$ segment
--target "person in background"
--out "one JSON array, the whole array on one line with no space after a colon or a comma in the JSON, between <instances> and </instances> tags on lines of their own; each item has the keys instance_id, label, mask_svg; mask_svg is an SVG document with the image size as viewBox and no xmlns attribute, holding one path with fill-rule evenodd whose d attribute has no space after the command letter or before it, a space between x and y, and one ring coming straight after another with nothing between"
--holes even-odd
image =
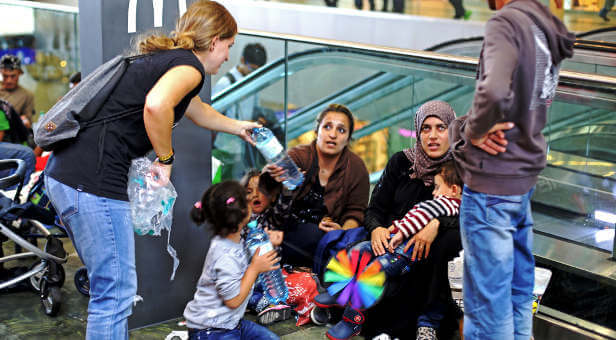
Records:
<instances>
[{"instance_id":1,"label":"person in background","mask_svg":"<svg viewBox=\"0 0 616 340\"><path fill-rule=\"evenodd\" d=\"M9 102L22 119L24 124L27 128L31 128L32 120L35 112L34 105L34 95L28 90L19 85L19 79L23 72L21 65L21 60L15 55L5 54L0 60L0 72L3 80L0 89L0 99L3 99Z\"/></svg>"},{"instance_id":2,"label":"person in background","mask_svg":"<svg viewBox=\"0 0 616 340\"><path fill-rule=\"evenodd\" d=\"M27 133L22 121L13 108L7 101L0 99L0 160L7 159L22 159L25 163L24 185L28 183L32 174L35 170L36 160L33 150L29 147L20 143L19 136L25 138ZM0 178L9 176L14 173L14 169L0 170ZM17 187L16 185L7 189L13 189Z\"/></svg>"},{"instance_id":3,"label":"person in background","mask_svg":"<svg viewBox=\"0 0 616 340\"><path fill-rule=\"evenodd\" d=\"M609 22L610 20L607 16L614 4L614 0L605 0L604 6L601 9L598 14L605 22Z\"/></svg>"},{"instance_id":4,"label":"person in background","mask_svg":"<svg viewBox=\"0 0 616 340\"><path fill-rule=\"evenodd\" d=\"M71 89L81 82L81 72L76 72L72 74L69 79L69 88Z\"/></svg>"},{"instance_id":5,"label":"person in background","mask_svg":"<svg viewBox=\"0 0 616 340\"><path fill-rule=\"evenodd\" d=\"M489 8L499 11L486 24L485 35L478 69L475 93L469 112L452 123L449 132L453 152L459 172L465 184L460 212L461 233L464 252L464 338L468 340L483 339L530 339L532 335L532 313L535 261L532 253L533 225L530 201L539 173L545 168L547 147L542 131L548 118L547 114L557 88L561 61L572 56L575 37L547 7L535 0L488 0Z\"/></svg>"},{"instance_id":6,"label":"person in background","mask_svg":"<svg viewBox=\"0 0 616 340\"><path fill-rule=\"evenodd\" d=\"M185 115L199 127L241 136L246 142L252 142L249 131L261 125L253 122L233 120L221 114L205 103L198 96L208 75L216 74L223 63L228 60L229 49L233 46L237 32L237 23L225 7L214 1L196 0L177 21L175 29L170 36L159 34L145 36L136 43L134 55L143 55L129 64L120 80L97 114L97 118L107 118L122 110L133 113L106 123L85 128L71 141L55 148L45 170L45 185L49 197L68 232L80 258L87 268L90 284L90 296L86 335L86 339L128 340L128 323L137 289L134 235L127 192L128 173L132 160L144 156L153 150L157 156L152 170L163 184L169 180L175 156L172 141L173 126Z\"/></svg>"},{"instance_id":7,"label":"person in background","mask_svg":"<svg viewBox=\"0 0 616 340\"><path fill-rule=\"evenodd\" d=\"M252 168L260 168L266 163L255 150L243 144L239 138L225 134L215 134L213 156L222 161L222 179L240 179L246 170ZM260 43L250 43L244 47L239 64L235 66L218 80L212 91L213 96L242 79L267 62L267 54L265 48ZM273 128L277 121L273 113L269 115L259 105L258 95L254 94L243 99L222 112L228 117L235 119L257 121L275 132L276 138L281 138L280 128Z\"/></svg>"},{"instance_id":8,"label":"person in background","mask_svg":"<svg viewBox=\"0 0 616 340\"><path fill-rule=\"evenodd\" d=\"M259 43L250 43L245 46L242 53L242 57L240 59L240 63L234 67L219 79L212 90L212 95L217 94L226 88L245 77L253 71L262 66L267 62L267 54L263 45ZM249 110L241 110L245 107L241 107L239 113L235 112L231 114L249 114L243 111L251 111ZM244 101L241 103L247 106L248 102Z\"/></svg>"},{"instance_id":9,"label":"person in background","mask_svg":"<svg viewBox=\"0 0 616 340\"><path fill-rule=\"evenodd\" d=\"M463 0L449 0L449 1L454 8L455 12L454 19L460 19L469 20L470 17L472 13L471 11L465 9L463 5Z\"/></svg>"}]
</instances>

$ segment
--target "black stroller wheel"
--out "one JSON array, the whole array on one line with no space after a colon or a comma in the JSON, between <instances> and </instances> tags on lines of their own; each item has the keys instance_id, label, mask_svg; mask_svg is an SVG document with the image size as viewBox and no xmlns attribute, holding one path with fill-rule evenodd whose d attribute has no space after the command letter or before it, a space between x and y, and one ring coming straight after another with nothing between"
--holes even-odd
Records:
<instances>
[{"instance_id":1,"label":"black stroller wheel","mask_svg":"<svg viewBox=\"0 0 616 340\"><path fill-rule=\"evenodd\" d=\"M40 293L40 288L41 282L48 271L48 268L44 271L36 274L30 277L29 284L30 288L36 293ZM65 271L62 265L56 265L57 271L57 276L54 277L58 281L54 283L61 287L62 287L65 281ZM40 264L40 261L36 261L29 267L29 271L35 267Z\"/></svg>"},{"instance_id":2,"label":"black stroller wheel","mask_svg":"<svg viewBox=\"0 0 616 340\"><path fill-rule=\"evenodd\" d=\"M56 316L59 312L62 301L61 292L60 287L56 286L49 286L49 284L44 278L41 282L41 296L41 302L43 309L44 313L49 316Z\"/></svg>"},{"instance_id":3,"label":"black stroller wheel","mask_svg":"<svg viewBox=\"0 0 616 340\"><path fill-rule=\"evenodd\" d=\"M74 276L74 282L77 290L82 294L86 296L90 296L89 292L90 290L90 285L86 267L80 267L76 272Z\"/></svg>"}]
</instances>

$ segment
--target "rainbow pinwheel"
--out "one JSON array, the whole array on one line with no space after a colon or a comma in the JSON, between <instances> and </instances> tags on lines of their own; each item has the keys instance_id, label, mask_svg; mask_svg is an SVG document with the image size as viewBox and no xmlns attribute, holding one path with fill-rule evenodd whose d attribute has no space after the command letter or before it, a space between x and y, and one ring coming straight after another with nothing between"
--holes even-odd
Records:
<instances>
[{"instance_id":1,"label":"rainbow pinwheel","mask_svg":"<svg viewBox=\"0 0 616 340\"><path fill-rule=\"evenodd\" d=\"M382 270L381 265L378 260L370 262L373 258L371 252L361 252L361 259L359 250L351 250L350 257L346 250L342 250L331 259L327 265L327 270L324 275L324 281L332 284L327 287L329 295L337 297L337 303L343 306L350 302L351 306L356 309L365 309L371 307L379 299L383 292L385 280L385 274Z\"/></svg>"}]
</instances>

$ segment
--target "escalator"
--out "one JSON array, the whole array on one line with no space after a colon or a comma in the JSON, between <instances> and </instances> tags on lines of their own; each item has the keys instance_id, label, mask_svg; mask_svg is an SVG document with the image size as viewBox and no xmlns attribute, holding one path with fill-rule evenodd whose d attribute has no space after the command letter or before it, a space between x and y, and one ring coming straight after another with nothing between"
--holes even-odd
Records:
<instances>
[{"instance_id":1,"label":"escalator","mask_svg":"<svg viewBox=\"0 0 616 340\"><path fill-rule=\"evenodd\" d=\"M616 78L610 76L612 67L602 61L612 58L616 51L611 44L579 41L576 46L576 54L594 53L595 59L586 58L585 65L593 65L594 72L586 74L563 71L555 100L548 113L548 123L543 131L548 145L548 166L541 174L533 199L533 215L535 222L535 255L538 263L553 270L559 283L568 282L575 288L596 284L593 296L587 297L581 292L565 287L550 289L546 293L546 306L536 316L536 322L545 339L567 333L600 338L616 338L616 326L609 308L616 310L616 294L612 294L616 281L616 264L610 260L614 245L613 225L594 218L599 211L616 212L616 121ZM476 58L440 54L454 47L468 55L480 48L482 41L471 39L440 47L439 54L383 48L356 44L343 44L294 37L285 43L285 55L250 74L213 98L213 107L223 112L237 102L256 95L260 104L277 113L278 121L273 123L285 131L287 146L308 142L313 138L314 122L317 114L332 102L347 105L357 118L352 148L364 161L371 174L371 182L378 180L387 160L394 153L413 144L415 140L414 113L421 104L434 99L447 101L460 116L468 111L474 93ZM595 309L579 303L576 311L567 310L564 291L583 297L587 303L600 301L601 308ZM271 38L252 33L246 39ZM605 53L612 56L602 59L596 53Z\"/></svg>"},{"instance_id":2,"label":"escalator","mask_svg":"<svg viewBox=\"0 0 616 340\"><path fill-rule=\"evenodd\" d=\"M616 76L616 27L612 27L578 34L574 47L574 56L568 59L563 62L562 69L571 71ZM470 37L472 38L457 39L435 45L425 50L446 54L478 58L483 41L483 37Z\"/></svg>"}]
</instances>

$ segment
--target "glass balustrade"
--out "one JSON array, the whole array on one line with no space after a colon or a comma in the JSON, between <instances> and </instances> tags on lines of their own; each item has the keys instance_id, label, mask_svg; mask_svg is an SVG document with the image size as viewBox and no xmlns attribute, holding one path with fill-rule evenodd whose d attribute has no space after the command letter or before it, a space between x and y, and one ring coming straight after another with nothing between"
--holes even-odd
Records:
<instances>
[{"instance_id":1,"label":"glass balustrade","mask_svg":"<svg viewBox=\"0 0 616 340\"><path fill-rule=\"evenodd\" d=\"M239 36L238 41L259 41L269 50L274 51L266 64L229 88L213 97L213 106L222 112L251 96L258 96L260 106L275 112L276 121L268 123L284 132L288 147L314 140L315 118L331 102L347 105L356 116L354 138L351 147L364 161L371 174L371 183L377 181L389 157L395 152L414 145L416 134L413 118L417 108L427 101L437 99L450 103L459 116L467 113L472 101L475 82L476 59L413 51L389 49L288 36L275 37L265 34L247 32ZM616 177L616 152L612 145L616 142L616 78L563 71L556 98L549 111L544 134L548 143L548 166L541 174L533 200L533 209L537 232L564 239L608 252L612 252L614 224L596 218L597 214L615 213ZM244 168L263 165L258 163L247 164L247 158L242 158Z\"/></svg>"}]
</instances>

